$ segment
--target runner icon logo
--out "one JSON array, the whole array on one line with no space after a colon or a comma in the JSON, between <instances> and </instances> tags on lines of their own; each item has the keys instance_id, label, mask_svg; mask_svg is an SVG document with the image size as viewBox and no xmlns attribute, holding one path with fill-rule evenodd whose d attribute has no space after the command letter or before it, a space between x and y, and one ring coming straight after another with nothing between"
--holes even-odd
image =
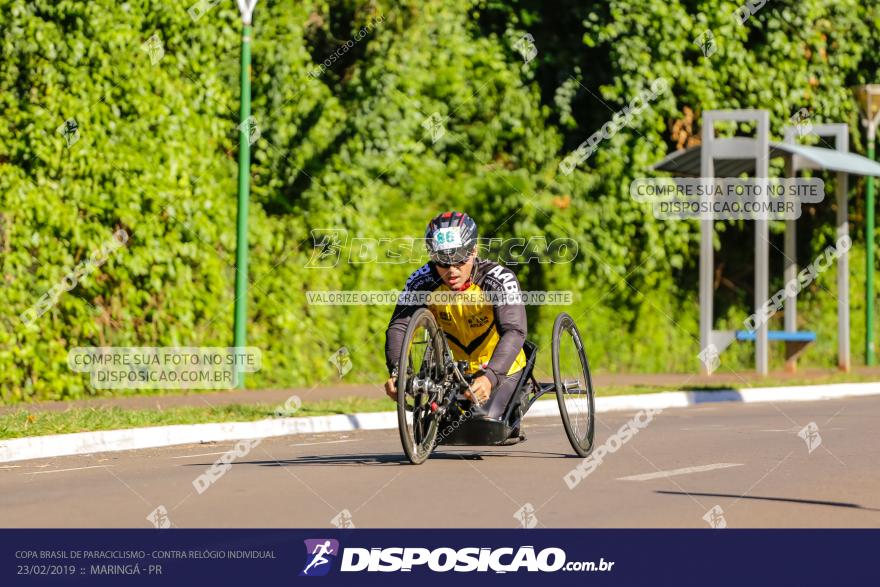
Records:
<instances>
[{"instance_id":1,"label":"runner icon logo","mask_svg":"<svg viewBox=\"0 0 880 587\"><path fill-rule=\"evenodd\" d=\"M720 529L726 528L727 524L722 507L719 505L715 505L701 518L708 523L711 528Z\"/></svg>"},{"instance_id":2,"label":"runner icon logo","mask_svg":"<svg viewBox=\"0 0 880 587\"><path fill-rule=\"evenodd\" d=\"M698 355L699 360L703 363L708 374L711 374L719 368L720 364L720 352L715 344L710 343L703 349L701 351Z\"/></svg>"},{"instance_id":3,"label":"runner icon logo","mask_svg":"<svg viewBox=\"0 0 880 587\"><path fill-rule=\"evenodd\" d=\"M533 528L537 525L538 521L535 515L535 507L530 503L526 503L512 516L519 521L523 528Z\"/></svg>"},{"instance_id":4,"label":"runner icon logo","mask_svg":"<svg viewBox=\"0 0 880 587\"><path fill-rule=\"evenodd\" d=\"M305 566L299 576L322 576L327 575L332 566L332 563L338 555L339 551L339 542L334 539L306 539L304 542L306 547L307 557Z\"/></svg>"},{"instance_id":5,"label":"runner icon logo","mask_svg":"<svg viewBox=\"0 0 880 587\"><path fill-rule=\"evenodd\" d=\"M817 425L815 422L811 422L798 432L798 436L804 440L808 449L808 453L811 453L822 444L822 439Z\"/></svg>"}]
</instances>

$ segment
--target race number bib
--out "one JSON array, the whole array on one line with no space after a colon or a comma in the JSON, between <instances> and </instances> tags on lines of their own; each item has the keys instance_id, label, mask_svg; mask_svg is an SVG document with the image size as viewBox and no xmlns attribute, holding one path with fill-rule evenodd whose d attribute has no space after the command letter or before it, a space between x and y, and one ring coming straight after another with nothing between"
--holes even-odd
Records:
<instances>
[{"instance_id":1,"label":"race number bib","mask_svg":"<svg viewBox=\"0 0 880 587\"><path fill-rule=\"evenodd\" d=\"M433 237L434 243L434 250L446 250L459 248L462 244L461 231L461 227L451 227L436 230Z\"/></svg>"}]
</instances>

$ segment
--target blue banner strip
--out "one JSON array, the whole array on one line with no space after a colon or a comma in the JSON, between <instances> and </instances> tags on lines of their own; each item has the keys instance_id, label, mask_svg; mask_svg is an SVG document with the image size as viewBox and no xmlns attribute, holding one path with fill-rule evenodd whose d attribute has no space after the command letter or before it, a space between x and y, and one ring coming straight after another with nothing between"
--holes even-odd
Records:
<instances>
[{"instance_id":1,"label":"blue banner strip","mask_svg":"<svg viewBox=\"0 0 880 587\"><path fill-rule=\"evenodd\" d=\"M279 585L340 584L375 585L459 585L463 582L484 585L534 585L539 581L554 585L780 585L878 585L877 554L880 544L880 530L559 530L545 529L523 530L181 530L26 530L0 530L0 585L193 585L200 587L265 584Z\"/></svg>"}]
</instances>

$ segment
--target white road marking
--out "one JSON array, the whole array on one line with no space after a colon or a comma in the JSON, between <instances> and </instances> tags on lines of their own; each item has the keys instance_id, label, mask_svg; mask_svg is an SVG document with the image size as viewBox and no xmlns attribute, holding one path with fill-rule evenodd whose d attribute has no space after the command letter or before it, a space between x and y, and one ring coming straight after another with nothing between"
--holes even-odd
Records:
<instances>
[{"instance_id":1,"label":"white road marking","mask_svg":"<svg viewBox=\"0 0 880 587\"><path fill-rule=\"evenodd\" d=\"M98 468L105 468L107 465L93 465L95 466L90 466L74 468L62 469L43 471L29 472L24 474L36 475L34 474L45 474L63 472L80 470Z\"/></svg>"},{"instance_id":2,"label":"white road marking","mask_svg":"<svg viewBox=\"0 0 880 587\"><path fill-rule=\"evenodd\" d=\"M683 468L665 471L660 471L656 472L630 476L619 478L616 480L629 481L643 481L680 475L733 467L742 466L742 464L732 463L716 463L714 464Z\"/></svg>"},{"instance_id":3,"label":"white road marking","mask_svg":"<svg viewBox=\"0 0 880 587\"><path fill-rule=\"evenodd\" d=\"M224 454L229 451L219 451L221 452L203 453L199 454L183 455L171 457L169 458L173 459L192 458L206 456L210 456Z\"/></svg>"},{"instance_id":4,"label":"white road marking","mask_svg":"<svg viewBox=\"0 0 880 587\"><path fill-rule=\"evenodd\" d=\"M318 442L295 444L291 444L292 447L307 446L318 445L340 443L351 442L355 442L357 439L349 439L345 440L339 440Z\"/></svg>"},{"instance_id":5,"label":"white road marking","mask_svg":"<svg viewBox=\"0 0 880 587\"><path fill-rule=\"evenodd\" d=\"M764 432L778 432L794 434L799 432L803 428L798 426L794 426L786 429L762 429L757 431ZM822 428L821 431L844 430L844 428L832 428Z\"/></svg>"}]
</instances>

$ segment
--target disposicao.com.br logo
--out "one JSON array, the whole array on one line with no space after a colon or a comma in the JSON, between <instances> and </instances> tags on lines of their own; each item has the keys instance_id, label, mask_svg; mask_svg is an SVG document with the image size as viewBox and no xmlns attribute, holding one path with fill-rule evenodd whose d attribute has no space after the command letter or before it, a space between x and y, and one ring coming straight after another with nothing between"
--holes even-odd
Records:
<instances>
[{"instance_id":1,"label":"disposicao.com.br logo","mask_svg":"<svg viewBox=\"0 0 880 587\"><path fill-rule=\"evenodd\" d=\"M332 564L339 552L339 544L337 540L333 539L320 539L305 539L305 545L307 554L306 563L299 576L323 576L327 574L331 568Z\"/></svg>"},{"instance_id":2,"label":"disposicao.com.br logo","mask_svg":"<svg viewBox=\"0 0 880 587\"><path fill-rule=\"evenodd\" d=\"M443 547L431 549L419 547L397 547L373 548L347 547L342 550L339 572L410 572L414 570L427 570L433 572L484 572L505 573L522 571L531 572L580 571L611 571L614 562L602 559L598 562L590 561L567 561L564 549L554 547L544 548L538 551L532 546L490 548L486 547L471 547L457 548ZM328 555L337 556L338 542L327 539L306 541L308 555L306 565L300 576L314 576L326 574L331 567L328 560L320 561Z\"/></svg>"}]
</instances>

